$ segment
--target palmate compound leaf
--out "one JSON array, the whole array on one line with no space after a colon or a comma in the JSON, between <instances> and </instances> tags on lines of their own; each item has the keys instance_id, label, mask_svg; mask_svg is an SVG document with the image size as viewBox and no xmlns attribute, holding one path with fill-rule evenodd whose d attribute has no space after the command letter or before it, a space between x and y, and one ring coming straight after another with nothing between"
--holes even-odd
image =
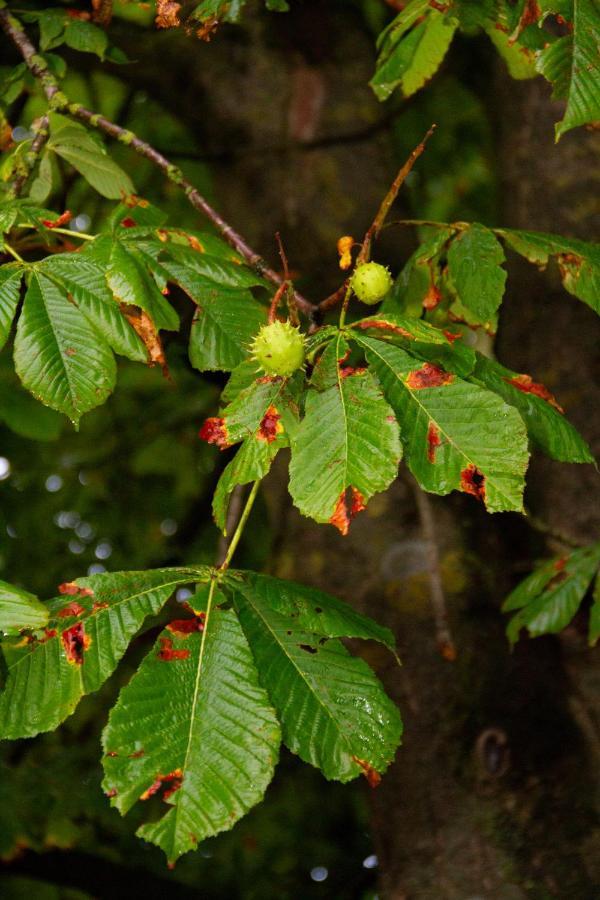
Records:
<instances>
[{"instance_id":1,"label":"palmate compound leaf","mask_svg":"<svg viewBox=\"0 0 600 900\"><path fill-rule=\"evenodd\" d=\"M527 374L519 374L477 353L477 362L474 370L469 376L469 380L498 394L508 403L518 409L524 421L532 441L549 456L560 461L578 463L594 463L594 458L588 445L579 433L568 421L552 395L543 385L536 382Z\"/></svg>"},{"instance_id":2,"label":"palmate compound leaf","mask_svg":"<svg viewBox=\"0 0 600 900\"><path fill-rule=\"evenodd\" d=\"M234 611L213 607L206 617L171 621L128 685L123 689L103 734L105 789L122 814L137 802L159 792L167 806L163 817L140 827L138 835L162 848L171 862L197 846L198 842L230 827L261 799L273 775L279 752L280 728L266 691L260 686L255 663ZM216 604L226 598L217 590Z\"/></svg>"},{"instance_id":3,"label":"palmate compound leaf","mask_svg":"<svg viewBox=\"0 0 600 900\"><path fill-rule=\"evenodd\" d=\"M371 369L380 381L386 397L398 417L408 465L421 487L432 493L445 494L457 489L483 500L489 512L508 510L521 511L524 480L528 457L526 428L518 412L493 393L463 380L434 363L421 363L403 350L372 338L357 335L356 339L364 348Z\"/></svg>"},{"instance_id":4,"label":"palmate compound leaf","mask_svg":"<svg viewBox=\"0 0 600 900\"><path fill-rule=\"evenodd\" d=\"M342 365L349 345L339 335L327 347L318 362L306 398L305 415L292 441L289 490L295 504L302 514L324 523L329 522L346 535L353 516L363 509L373 495L386 489L396 476L401 456L398 422L372 375L364 369L355 369Z\"/></svg>"},{"instance_id":5,"label":"palmate compound leaf","mask_svg":"<svg viewBox=\"0 0 600 900\"><path fill-rule=\"evenodd\" d=\"M284 744L305 761L321 769L326 778L347 781L363 773L374 787L392 759L401 739L402 725L398 710L385 693L381 684L364 661L351 656L339 640L330 639L329 635L354 635L389 642L389 633L325 595L292 584L280 590L279 584L265 577L233 572L227 576L227 588L232 591L235 608L257 664L260 680L267 691L281 721Z\"/></svg>"},{"instance_id":6,"label":"palmate compound leaf","mask_svg":"<svg viewBox=\"0 0 600 900\"><path fill-rule=\"evenodd\" d=\"M178 585L207 580L206 570L196 567L136 572L103 574L78 579L74 583L63 586L64 595L49 602L49 625L43 630L2 642L2 648L7 668L5 689L0 695L0 738L16 739L51 730L72 713L83 696L98 689L113 671L146 617L157 613Z\"/></svg>"},{"instance_id":7,"label":"palmate compound leaf","mask_svg":"<svg viewBox=\"0 0 600 900\"><path fill-rule=\"evenodd\" d=\"M516 587L506 599L503 605L503 612L518 610L507 626L507 634L511 643L516 643L522 628L526 628L532 636L558 632L568 625L576 613L600 566L600 542L558 558L554 558L543 564ZM598 614L594 602L590 619L590 643L594 643L598 636Z\"/></svg>"},{"instance_id":8,"label":"palmate compound leaf","mask_svg":"<svg viewBox=\"0 0 600 900\"><path fill-rule=\"evenodd\" d=\"M44 627L48 621L49 615L48 608L38 600L35 596L20 588L0 580L0 635L17 634L20 629L30 628L35 629Z\"/></svg>"},{"instance_id":9,"label":"palmate compound leaf","mask_svg":"<svg viewBox=\"0 0 600 900\"><path fill-rule=\"evenodd\" d=\"M74 423L78 422L82 414L101 404L113 390L116 379L116 367L113 353L101 334L69 299L66 293L43 273L35 271L31 273L21 314L19 318L14 347L15 369L23 385L36 397L48 406L67 415Z\"/></svg>"}]
</instances>

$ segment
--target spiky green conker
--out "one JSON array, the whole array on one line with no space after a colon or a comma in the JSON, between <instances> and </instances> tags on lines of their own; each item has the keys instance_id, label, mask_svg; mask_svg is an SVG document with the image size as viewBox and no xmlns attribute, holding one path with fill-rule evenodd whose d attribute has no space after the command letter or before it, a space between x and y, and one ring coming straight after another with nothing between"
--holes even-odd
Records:
<instances>
[{"instance_id":1,"label":"spiky green conker","mask_svg":"<svg viewBox=\"0 0 600 900\"><path fill-rule=\"evenodd\" d=\"M352 290L360 301L368 305L373 305L381 301L391 288L393 281L390 273L386 267L376 262L368 262L357 267L352 276L351 281Z\"/></svg>"},{"instance_id":2,"label":"spiky green conker","mask_svg":"<svg viewBox=\"0 0 600 900\"><path fill-rule=\"evenodd\" d=\"M251 347L252 356L267 375L289 376L303 365L305 355L304 338L299 329L286 322L276 321L262 327L256 336Z\"/></svg>"}]
</instances>

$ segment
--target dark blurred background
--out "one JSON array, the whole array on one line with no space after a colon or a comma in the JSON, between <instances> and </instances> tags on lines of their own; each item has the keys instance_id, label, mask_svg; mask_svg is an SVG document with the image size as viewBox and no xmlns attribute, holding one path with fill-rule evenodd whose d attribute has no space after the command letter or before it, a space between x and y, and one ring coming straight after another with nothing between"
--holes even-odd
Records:
<instances>
[{"instance_id":1,"label":"dark blurred background","mask_svg":"<svg viewBox=\"0 0 600 900\"><path fill-rule=\"evenodd\" d=\"M0 747L0 896L7 898L169 897L389 900L504 900L597 897L600 874L599 784L600 734L598 654L588 650L577 619L561 637L524 641L510 654L499 607L505 595L539 558L560 548L512 514L486 516L468 497L431 498L458 660L449 664L437 654L429 606L426 549L412 488L404 477L355 521L347 539L297 516L286 497L284 459L269 477L238 557L240 563L327 588L395 629L404 667L371 648L361 649L401 706L407 731L395 765L375 792L363 783L336 786L286 753L263 803L229 833L207 842L168 871L160 851L135 839L135 811L123 821L100 791L99 735L120 686L127 681L159 625L135 641L117 674L54 734ZM398 167L433 121L439 128L404 189L391 219L473 220L593 239L597 225L598 135L579 128L554 145L553 124L561 115L545 82L512 82L487 37L458 37L434 82L408 101L377 102L367 84L373 70L376 35L393 13L382 0L295 0L290 14L274 15L252 2L240 26L222 26L208 45L176 31L156 32L144 5L116 3L111 38L134 62L128 66L102 65L93 57L67 51L67 94L130 128L173 159L251 244L276 263L275 231L280 230L299 290L320 301L340 284L335 241L342 233L362 236ZM0 576L49 598L58 584L85 573L213 561L218 539L210 517L210 496L227 456L197 440L198 425L215 410L222 379L192 371L183 338L169 333L165 346L173 379L122 361L117 391L106 405L84 417L79 433L18 388L7 349L0 362ZM548 384L597 453L600 419L593 389L598 371L598 325L591 311L562 291L556 272L539 273L510 258L508 290L496 350L501 361ZM540 517L575 540L599 539L597 472L536 459L530 469L527 504ZM168 211L171 225L206 227L179 191L123 146L110 149L132 176L138 192ZM52 205L70 209L92 233L111 209L78 178L66 173ZM414 228L392 224L382 233L375 256L397 272L418 242ZM39 98L31 95L11 123L24 128L44 109ZM191 319L191 303L173 297L184 318Z\"/></svg>"}]
</instances>

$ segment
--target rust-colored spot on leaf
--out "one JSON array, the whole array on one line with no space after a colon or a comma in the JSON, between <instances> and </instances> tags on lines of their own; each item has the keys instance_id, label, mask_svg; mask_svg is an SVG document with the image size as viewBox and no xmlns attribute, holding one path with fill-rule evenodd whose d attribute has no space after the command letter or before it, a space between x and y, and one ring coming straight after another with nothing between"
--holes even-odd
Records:
<instances>
[{"instance_id":1,"label":"rust-colored spot on leaf","mask_svg":"<svg viewBox=\"0 0 600 900\"><path fill-rule=\"evenodd\" d=\"M553 566L554 570L558 572L564 569L568 560L567 557L561 557L554 562Z\"/></svg>"},{"instance_id":2,"label":"rust-colored spot on leaf","mask_svg":"<svg viewBox=\"0 0 600 900\"><path fill-rule=\"evenodd\" d=\"M503 380L523 393L529 393L546 401L560 413L564 415L564 410L558 403L552 393L542 384L534 382L530 376L526 374L521 374L511 378L504 378Z\"/></svg>"},{"instance_id":3,"label":"rust-colored spot on leaf","mask_svg":"<svg viewBox=\"0 0 600 900\"><path fill-rule=\"evenodd\" d=\"M369 785L372 789L376 787L381 783L381 776L373 767L373 766L366 761L355 756L351 756L354 762L361 767Z\"/></svg>"},{"instance_id":4,"label":"rust-colored spot on leaf","mask_svg":"<svg viewBox=\"0 0 600 900\"><path fill-rule=\"evenodd\" d=\"M172 0L157 0L155 23L157 28L162 29L168 29L177 27L181 24L179 16L181 8L181 4Z\"/></svg>"},{"instance_id":5,"label":"rust-colored spot on leaf","mask_svg":"<svg viewBox=\"0 0 600 900\"><path fill-rule=\"evenodd\" d=\"M140 800L146 800L160 791L164 787L165 789L161 799L166 800L176 792L181 787L183 780L183 774L181 769L177 769L165 775L159 774L155 780L146 791L144 791L140 797Z\"/></svg>"},{"instance_id":6,"label":"rust-colored spot on leaf","mask_svg":"<svg viewBox=\"0 0 600 900\"><path fill-rule=\"evenodd\" d=\"M45 628L43 637L39 639L39 643L44 643L49 640L57 636L57 629L49 628Z\"/></svg>"},{"instance_id":7,"label":"rust-colored spot on leaf","mask_svg":"<svg viewBox=\"0 0 600 900\"><path fill-rule=\"evenodd\" d=\"M125 217L120 223L122 227L129 228L135 227L138 223L131 217Z\"/></svg>"},{"instance_id":8,"label":"rust-colored spot on leaf","mask_svg":"<svg viewBox=\"0 0 600 900\"><path fill-rule=\"evenodd\" d=\"M129 754L129 758L132 759L137 759L143 757L145 754L144 748L139 750L133 753Z\"/></svg>"},{"instance_id":9,"label":"rust-colored spot on leaf","mask_svg":"<svg viewBox=\"0 0 600 900\"><path fill-rule=\"evenodd\" d=\"M204 21L201 27L195 30L195 34L197 38L206 42L210 42L211 38L216 32L219 25L219 18L215 16ZM192 33L192 30L188 28L188 33Z\"/></svg>"},{"instance_id":10,"label":"rust-colored spot on leaf","mask_svg":"<svg viewBox=\"0 0 600 900\"><path fill-rule=\"evenodd\" d=\"M114 758L118 757L118 753L115 751L107 751L106 756L110 758Z\"/></svg>"},{"instance_id":11,"label":"rust-colored spot on leaf","mask_svg":"<svg viewBox=\"0 0 600 900\"><path fill-rule=\"evenodd\" d=\"M431 283L422 301L422 305L425 310L433 310L438 306L442 299L442 294L435 284Z\"/></svg>"},{"instance_id":12,"label":"rust-colored spot on leaf","mask_svg":"<svg viewBox=\"0 0 600 900\"><path fill-rule=\"evenodd\" d=\"M68 662L78 665L82 665L84 652L88 649L91 643L91 638L85 632L85 628L84 623L80 622L62 632L61 637L66 656Z\"/></svg>"},{"instance_id":13,"label":"rust-colored spot on leaf","mask_svg":"<svg viewBox=\"0 0 600 900\"><path fill-rule=\"evenodd\" d=\"M117 796L118 792L116 788L112 788L106 791L106 795L108 798L112 798L116 796Z\"/></svg>"},{"instance_id":14,"label":"rust-colored spot on leaf","mask_svg":"<svg viewBox=\"0 0 600 900\"><path fill-rule=\"evenodd\" d=\"M364 375L368 370L364 367L360 367L344 366L340 368L340 377L344 379L351 376L359 376Z\"/></svg>"},{"instance_id":15,"label":"rust-colored spot on leaf","mask_svg":"<svg viewBox=\"0 0 600 900\"><path fill-rule=\"evenodd\" d=\"M462 333L455 333L448 330L443 330L443 333L447 339L451 344L458 339L462 337Z\"/></svg>"},{"instance_id":16,"label":"rust-colored spot on leaf","mask_svg":"<svg viewBox=\"0 0 600 900\"><path fill-rule=\"evenodd\" d=\"M341 493L329 522L337 528L343 536L347 535L351 521L358 513L365 509L364 497L355 487L351 487Z\"/></svg>"},{"instance_id":17,"label":"rust-colored spot on leaf","mask_svg":"<svg viewBox=\"0 0 600 900\"><path fill-rule=\"evenodd\" d=\"M51 229L64 226L69 223L72 217L71 211L67 210L59 216L54 220L41 220L42 223L46 228Z\"/></svg>"},{"instance_id":18,"label":"rust-colored spot on leaf","mask_svg":"<svg viewBox=\"0 0 600 900\"><path fill-rule=\"evenodd\" d=\"M58 590L61 595L86 596L93 596L94 592L91 588L78 586L75 582L66 582L68 583L63 583L58 586Z\"/></svg>"},{"instance_id":19,"label":"rust-colored spot on leaf","mask_svg":"<svg viewBox=\"0 0 600 900\"><path fill-rule=\"evenodd\" d=\"M199 437L208 443L216 445L222 450L226 449L229 445L228 440L228 435L224 418L216 417L209 417L204 422L199 432Z\"/></svg>"},{"instance_id":20,"label":"rust-colored spot on leaf","mask_svg":"<svg viewBox=\"0 0 600 900\"><path fill-rule=\"evenodd\" d=\"M567 579L567 573L561 570L556 573L550 580L546 585L545 590L548 591L552 591Z\"/></svg>"},{"instance_id":21,"label":"rust-colored spot on leaf","mask_svg":"<svg viewBox=\"0 0 600 900\"><path fill-rule=\"evenodd\" d=\"M86 611L84 607L76 601L72 601L64 607L57 613L57 617L60 618L74 617L80 615Z\"/></svg>"},{"instance_id":22,"label":"rust-colored spot on leaf","mask_svg":"<svg viewBox=\"0 0 600 900\"><path fill-rule=\"evenodd\" d=\"M257 434L257 438L268 443L272 443L284 430L280 420L281 418L280 414L274 405L270 405L262 419Z\"/></svg>"},{"instance_id":23,"label":"rust-colored spot on leaf","mask_svg":"<svg viewBox=\"0 0 600 900\"><path fill-rule=\"evenodd\" d=\"M519 21L515 30L509 39L508 43L512 45L517 41L523 30L529 26L537 23L542 14L541 9L537 0L525 0L525 3Z\"/></svg>"},{"instance_id":24,"label":"rust-colored spot on leaf","mask_svg":"<svg viewBox=\"0 0 600 900\"><path fill-rule=\"evenodd\" d=\"M205 613L200 613L197 617L193 618L172 620L166 627L169 631L179 637L186 637L195 632L200 632L204 630L204 625Z\"/></svg>"},{"instance_id":25,"label":"rust-colored spot on leaf","mask_svg":"<svg viewBox=\"0 0 600 900\"><path fill-rule=\"evenodd\" d=\"M442 386L450 384L454 379L454 375L445 371L441 366L432 363L426 362L420 369L410 372L406 381L408 387L415 390Z\"/></svg>"},{"instance_id":26,"label":"rust-colored spot on leaf","mask_svg":"<svg viewBox=\"0 0 600 900\"><path fill-rule=\"evenodd\" d=\"M461 471L461 480L460 485L462 491L475 497L483 501L485 498L485 477L475 465L471 464Z\"/></svg>"},{"instance_id":27,"label":"rust-colored spot on leaf","mask_svg":"<svg viewBox=\"0 0 600 900\"><path fill-rule=\"evenodd\" d=\"M94 601L92 608L92 614L101 611L101 610L109 608L109 604L107 602L99 601Z\"/></svg>"},{"instance_id":28,"label":"rust-colored spot on leaf","mask_svg":"<svg viewBox=\"0 0 600 900\"><path fill-rule=\"evenodd\" d=\"M169 638L160 637L161 648L157 655L160 660L165 661L170 661L186 659L190 656L190 651L187 649L179 649L173 648L173 641Z\"/></svg>"},{"instance_id":29,"label":"rust-colored spot on leaf","mask_svg":"<svg viewBox=\"0 0 600 900\"><path fill-rule=\"evenodd\" d=\"M357 323L355 327L357 327L363 330L376 329L387 331L397 334L409 340L415 340L415 338L410 332L398 325L382 320L375 319Z\"/></svg>"},{"instance_id":30,"label":"rust-colored spot on leaf","mask_svg":"<svg viewBox=\"0 0 600 900\"><path fill-rule=\"evenodd\" d=\"M430 422L428 427L427 436L427 458L430 463L435 463L436 450L442 444L439 427L432 422Z\"/></svg>"}]
</instances>

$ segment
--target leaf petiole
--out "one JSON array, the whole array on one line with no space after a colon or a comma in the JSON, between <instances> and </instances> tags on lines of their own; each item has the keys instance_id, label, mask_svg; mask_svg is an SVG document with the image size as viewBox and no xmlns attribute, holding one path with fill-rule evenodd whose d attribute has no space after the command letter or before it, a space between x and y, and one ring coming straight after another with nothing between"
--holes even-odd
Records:
<instances>
[{"instance_id":1,"label":"leaf petiole","mask_svg":"<svg viewBox=\"0 0 600 900\"><path fill-rule=\"evenodd\" d=\"M258 491L260 480L254 482L243 511L241 515L230 543L224 560L217 570L220 573L225 571L228 567L237 547L248 519ZM213 589L211 585L211 594Z\"/></svg>"}]
</instances>

